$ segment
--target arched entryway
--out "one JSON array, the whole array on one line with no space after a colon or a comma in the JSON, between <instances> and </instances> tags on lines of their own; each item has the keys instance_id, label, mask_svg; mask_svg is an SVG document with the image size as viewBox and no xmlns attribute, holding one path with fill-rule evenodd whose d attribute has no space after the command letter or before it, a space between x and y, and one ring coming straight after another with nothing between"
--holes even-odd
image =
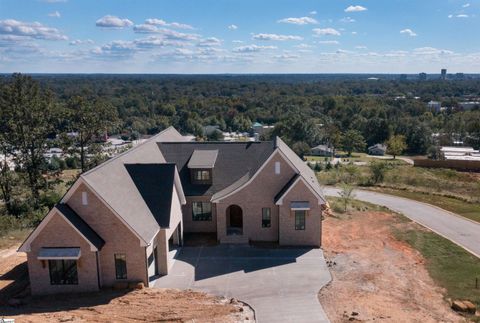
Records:
<instances>
[{"instance_id":1,"label":"arched entryway","mask_svg":"<svg viewBox=\"0 0 480 323\"><path fill-rule=\"evenodd\" d=\"M236 205L230 205L226 210L227 231L227 235L242 235L243 233L243 212L240 206Z\"/></svg>"}]
</instances>

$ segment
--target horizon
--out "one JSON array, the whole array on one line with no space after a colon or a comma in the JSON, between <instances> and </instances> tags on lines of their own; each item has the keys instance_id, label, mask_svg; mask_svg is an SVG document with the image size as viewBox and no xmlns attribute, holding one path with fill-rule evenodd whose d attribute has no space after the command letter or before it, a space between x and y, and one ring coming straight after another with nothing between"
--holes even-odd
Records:
<instances>
[{"instance_id":1,"label":"horizon","mask_svg":"<svg viewBox=\"0 0 480 323\"><path fill-rule=\"evenodd\" d=\"M480 74L480 47L471 39L477 39L476 30L480 30L480 1L443 0L437 1L394 0L390 1L370 0L317 3L311 0L227 1L218 0L142 1L125 0L120 4L113 0L98 2L91 0L0 0L0 73L18 72L32 74L173 74L186 75L263 74L417 74L421 71L434 76L444 67L451 73Z\"/></svg>"}]
</instances>

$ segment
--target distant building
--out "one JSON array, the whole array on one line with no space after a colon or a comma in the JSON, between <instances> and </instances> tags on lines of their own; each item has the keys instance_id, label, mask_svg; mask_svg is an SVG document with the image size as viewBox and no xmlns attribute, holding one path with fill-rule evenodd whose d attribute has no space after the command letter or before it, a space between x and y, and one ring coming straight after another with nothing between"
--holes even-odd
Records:
<instances>
[{"instance_id":1,"label":"distant building","mask_svg":"<svg viewBox=\"0 0 480 323\"><path fill-rule=\"evenodd\" d=\"M381 156L385 155L387 148L387 146L383 144L375 144L375 145L368 147L368 154L370 155Z\"/></svg>"},{"instance_id":2,"label":"distant building","mask_svg":"<svg viewBox=\"0 0 480 323\"><path fill-rule=\"evenodd\" d=\"M256 133L259 136L264 135L268 132L272 130L273 130L274 126L272 126L264 125L259 122L255 122L252 126L252 128L254 136L254 138Z\"/></svg>"},{"instance_id":3,"label":"distant building","mask_svg":"<svg viewBox=\"0 0 480 323\"><path fill-rule=\"evenodd\" d=\"M437 101L431 101L427 103L429 109L434 111L437 112L441 111L441 103Z\"/></svg>"},{"instance_id":4,"label":"distant building","mask_svg":"<svg viewBox=\"0 0 480 323\"><path fill-rule=\"evenodd\" d=\"M440 148L443 155L446 160L467 160L480 161L480 151L475 149L471 147L459 147L457 146L453 147L449 146L445 146Z\"/></svg>"},{"instance_id":5,"label":"distant building","mask_svg":"<svg viewBox=\"0 0 480 323\"><path fill-rule=\"evenodd\" d=\"M311 154L315 156L321 156L328 157L332 156L334 150L326 145L319 145L311 149Z\"/></svg>"},{"instance_id":6,"label":"distant building","mask_svg":"<svg viewBox=\"0 0 480 323\"><path fill-rule=\"evenodd\" d=\"M480 106L480 102L478 101L470 101L466 102L460 102L459 105L463 110L471 110L475 108L479 108Z\"/></svg>"},{"instance_id":7,"label":"distant building","mask_svg":"<svg viewBox=\"0 0 480 323\"><path fill-rule=\"evenodd\" d=\"M419 73L419 80L422 81L426 81L427 79L427 74L425 73Z\"/></svg>"},{"instance_id":8,"label":"distant building","mask_svg":"<svg viewBox=\"0 0 480 323\"><path fill-rule=\"evenodd\" d=\"M441 79L444 80L446 79L447 75L447 69L441 69Z\"/></svg>"}]
</instances>

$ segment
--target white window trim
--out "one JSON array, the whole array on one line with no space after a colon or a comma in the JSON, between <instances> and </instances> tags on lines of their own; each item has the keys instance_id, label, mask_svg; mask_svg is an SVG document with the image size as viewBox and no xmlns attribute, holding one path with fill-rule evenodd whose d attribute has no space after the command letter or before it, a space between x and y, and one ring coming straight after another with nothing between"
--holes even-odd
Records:
<instances>
[{"instance_id":1,"label":"white window trim","mask_svg":"<svg viewBox=\"0 0 480 323\"><path fill-rule=\"evenodd\" d=\"M82 191L82 205L84 206L88 206L88 195L86 191Z\"/></svg>"},{"instance_id":2,"label":"white window trim","mask_svg":"<svg viewBox=\"0 0 480 323\"><path fill-rule=\"evenodd\" d=\"M281 171L281 165L279 161L276 161L275 164L275 173L276 175L280 175Z\"/></svg>"}]
</instances>

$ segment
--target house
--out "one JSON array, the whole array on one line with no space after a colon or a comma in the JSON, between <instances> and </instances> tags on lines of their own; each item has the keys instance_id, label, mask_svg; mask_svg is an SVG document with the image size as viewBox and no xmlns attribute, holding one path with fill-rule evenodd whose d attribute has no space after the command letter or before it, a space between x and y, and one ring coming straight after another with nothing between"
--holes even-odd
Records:
<instances>
[{"instance_id":1,"label":"house","mask_svg":"<svg viewBox=\"0 0 480 323\"><path fill-rule=\"evenodd\" d=\"M475 149L471 147L455 146L443 146L440 150L446 160L465 160L480 161L480 151Z\"/></svg>"},{"instance_id":2,"label":"house","mask_svg":"<svg viewBox=\"0 0 480 323\"><path fill-rule=\"evenodd\" d=\"M311 149L311 154L315 156L320 156L331 157L333 154L333 149L329 147L326 145L319 145Z\"/></svg>"},{"instance_id":3,"label":"house","mask_svg":"<svg viewBox=\"0 0 480 323\"><path fill-rule=\"evenodd\" d=\"M375 145L368 147L368 153L369 155L384 156L386 152L387 148L386 145L382 144L375 144Z\"/></svg>"},{"instance_id":4,"label":"house","mask_svg":"<svg viewBox=\"0 0 480 323\"><path fill-rule=\"evenodd\" d=\"M175 253L183 242L184 232L215 233L219 243L248 243L252 241L266 241L286 245L321 247L321 215L326 203L314 173L279 137L270 142L189 142L171 126L147 141L81 175L59 203L54 207L20 247L19 251L26 252L32 291L34 295L55 293L95 291L121 282L142 282L147 286L159 275L169 274Z\"/></svg>"}]
</instances>

